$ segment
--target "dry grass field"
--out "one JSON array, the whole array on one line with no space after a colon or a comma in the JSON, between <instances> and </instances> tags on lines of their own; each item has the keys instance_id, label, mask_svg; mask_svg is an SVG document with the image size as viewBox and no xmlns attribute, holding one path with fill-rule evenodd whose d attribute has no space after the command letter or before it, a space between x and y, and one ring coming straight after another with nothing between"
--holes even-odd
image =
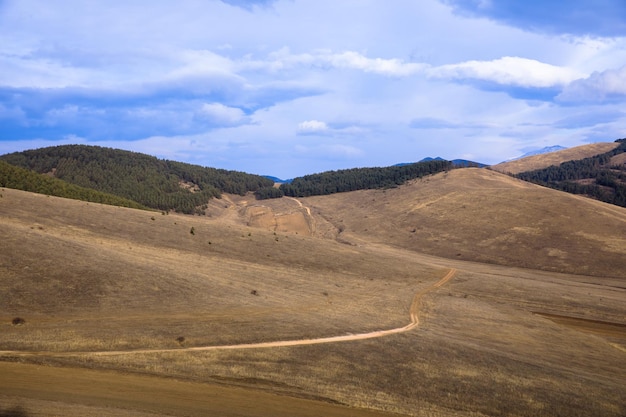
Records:
<instances>
[{"instance_id":1,"label":"dry grass field","mask_svg":"<svg viewBox=\"0 0 626 417\"><path fill-rule=\"evenodd\" d=\"M0 195L0 415L197 416L393 416L621 416L626 414L626 260L626 210L520 182L493 171L469 169L444 173L394 189L356 192L322 197L257 201L250 197L228 196L212 202L204 218L105 206L3 189ZM411 305L419 309L419 327L371 339L291 346L227 349L231 345L323 338L401 328L410 323ZM453 278L439 286L433 285L446 276Z\"/></svg>"},{"instance_id":2,"label":"dry grass field","mask_svg":"<svg viewBox=\"0 0 626 417\"><path fill-rule=\"evenodd\" d=\"M617 147L620 143L612 142L600 142L566 149L559 151L527 157L521 159L500 163L491 168L499 172L515 174L527 171L546 168L555 165L557 166L564 162L583 159L611 151Z\"/></svg>"}]
</instances>

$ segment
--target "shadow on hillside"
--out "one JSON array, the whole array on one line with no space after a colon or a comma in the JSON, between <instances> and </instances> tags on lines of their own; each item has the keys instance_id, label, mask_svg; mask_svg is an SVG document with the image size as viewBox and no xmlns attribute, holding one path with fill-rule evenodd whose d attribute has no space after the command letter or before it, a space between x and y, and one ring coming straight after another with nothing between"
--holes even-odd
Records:
<instances>
[{"instance_id":1,"label":"shadow on hillside","mask_svg":"<svg viewBox=\"0 0 626 417\"><path fill-rule=\"evenodd\" d=\"M22 407L18 406L17 407L13 407L5 410L0 409L0 417L28 417L27 413Z\"/></svg>"}]
</instances>

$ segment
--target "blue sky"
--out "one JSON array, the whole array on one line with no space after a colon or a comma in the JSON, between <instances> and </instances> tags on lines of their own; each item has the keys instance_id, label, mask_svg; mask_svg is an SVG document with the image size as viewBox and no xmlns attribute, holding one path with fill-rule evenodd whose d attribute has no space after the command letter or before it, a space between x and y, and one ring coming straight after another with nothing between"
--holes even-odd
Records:
<instances>
[{"instance_id":1,"label":"blue sky","mask_svg":"<svg viewBox=\"0 0 626 417\"><path fill-rule=\"evenodd\" d=\"M0 154L59 144L79 143L120 148L196 164L288 178L333 169L388 165L438 156L449 159L464 158L490 164L515 157L528 151L552 145L573 146L626 137L626 2L622 0L391 0L152 0L91 0L0 0Z\"/></svg>"}]
</instances>

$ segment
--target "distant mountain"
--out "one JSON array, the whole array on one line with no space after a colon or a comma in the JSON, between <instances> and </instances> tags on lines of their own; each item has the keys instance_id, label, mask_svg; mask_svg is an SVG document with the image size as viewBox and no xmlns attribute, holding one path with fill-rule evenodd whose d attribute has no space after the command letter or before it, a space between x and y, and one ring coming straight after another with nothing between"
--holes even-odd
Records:
<instances>
[{"instance_id":1,"label":"distant mountain","mask_svg":"<svg viewBox=\"0 0 626 417\"><path fill-rule=\"evenodd\" d=\"M50 176L78 186L114 195L134 201L146 207L162 210L173 210L187 214L200 213L211 198L220 197L221 193L244 194L250 191L255 192L263 188L273 188L273 181L260 176L234 171L202 167L197 165L159 159L155 157L139 153L95 146L77 145L64 145L19 152L0 156L0 159L12 165Z\"/></svg>"},{"instance_id":2,"label":"distant mountain","mask_svg":"<svg viewBox=\"0 0 626 417\"><path fill-rule=\"evenodd\" d=\"M273 176L265 175L263 177L271 180L275 183L280 183L278 184L286 183L290 183L294 180L292 179L290 179L284 180Z\"/></svg>"},{"instance_id":3,"label":"distant mountain","mask_svg":"<svg viewBox=\"0 0 626 417\"><path fill-rule=\"evenodd\" d=\"M555 152L567 149L568 148L558 145L553 145L555 146L550 146L546 147L536 150L528 152L518 157L508 160L510 161L520 159L531 156L539 155L549 153Z\"/></svg>"},{"instance_id":4,"label":"distant mountain","mask_svg":"<svg viewBox=\"0 0 626 417\"><path fill-rule=\"evenodd\" d=\"M451 161L455 167L475 167L482 168L488 166L485 164L477 162L461 159L455 159Z\"/></svg>"},{"instance_id":5,"label":"distant mountain","mask_svg":"<svg viewBox=\"0 0 626 417\"><path fill-rule=\"evenodd\" d=\"M449 161L456 167L475 167L482 168L488 165L477 162L467 160L463 159L455 159ZM432 158L431 157L427 157L417 162L443 161L446 159L439 157ZM401 163L394 166L400 166L407 165L410 163Z\"/></svg>"}]
</instances>

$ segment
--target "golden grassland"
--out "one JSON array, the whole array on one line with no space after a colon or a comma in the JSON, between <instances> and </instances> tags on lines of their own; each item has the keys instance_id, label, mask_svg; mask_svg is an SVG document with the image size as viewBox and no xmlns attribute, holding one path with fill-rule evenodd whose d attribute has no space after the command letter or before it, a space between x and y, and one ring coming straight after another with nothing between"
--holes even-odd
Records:
<instances>
[{"instance_id":1,"label":"golden grassland","mask_svg":"<svg viewBox=\"0 0 626 417\"><path fill-rule=\"evenodd\" d=\"M212 202L204 218L103 206L4 189L0 191L0 414L16 411L25 415L238 415L328 415L487 416L506 415L619 416L625 414L626 301L626 210L526 184L495 172L469 169L448 172L395 189L292 200L255 201L249 197L229 196ZM452 280L422 297L419 328L380 338L328 344L233 350L187 351L192 347L317 338L402 327L409 323L409 309L414 296L445 276L452 267L458 270ZM129 350L127 354L104 356L97 352ZM16 316L25 320L21 326L11 324Z\"/></svg>"},{"instance_id":2,"label":"golden grassland","mask_svg":"<svg viewBox=\"0 0 626 417\"><path fill-rule=\"evenodd\" d=\"M317 216L332 224L339 233L339 239L355 242L376 242L390 246L447 258L568 273L606 277L625 278L624 257L626 253L626 209L586 198L548 189L521 181L493 171L482 169L460 169L418 180L396 189L358 191L346 196L340 194L302 199Z\"/></svg>"},{"instance_id":3,"label":"golden grassland","mask_svg":"<svg viewBox=\"0 0 626 417\"><path fill-rule=\"evenodd\" d=\"M546 168L555 165L557 166L564 162L583 159L611 151L617 147L620 143L612 142L599 142L575 147L549 153L530 156L516 160L500 163L492 166L492 169L501 172L515 174L527 171Z\"/></svg>"}]
</instances>

